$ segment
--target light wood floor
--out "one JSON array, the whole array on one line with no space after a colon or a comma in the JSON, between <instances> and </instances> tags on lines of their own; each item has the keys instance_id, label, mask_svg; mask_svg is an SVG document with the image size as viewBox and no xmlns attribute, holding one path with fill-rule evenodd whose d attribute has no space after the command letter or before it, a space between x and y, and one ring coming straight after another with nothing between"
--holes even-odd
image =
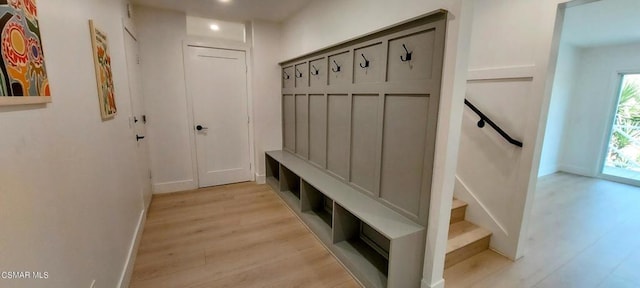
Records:
<instances>
[{"instance_id":1,"label":"light wood floor","mask_svg":"<svg viewBox=\"0 0 640 288\"><path fill-rule=\"evenodd\" d=\"M526 245L525 257L514 263L490 251L484 252L450 268L445 271L445 283L447 288L460 287L471 287L512 288L517 287L556 288L585 288L596 287L619 288L640 288L640 188L601 180L560 173L540 178L536 193Z\"/></svg>"},{"instance_id":2,"label":"light wood floor","mask_svg":"<svg viewBox=\"0 0 640 288\"><path fill-rule=\"evenodd\" d=\"M305 227L268 186L251 183L243 183L183 193L155 196L152 201L137 257L130 287L134 288L191 287L360 287L351 276Z\"/></svg>"}]
</instances>

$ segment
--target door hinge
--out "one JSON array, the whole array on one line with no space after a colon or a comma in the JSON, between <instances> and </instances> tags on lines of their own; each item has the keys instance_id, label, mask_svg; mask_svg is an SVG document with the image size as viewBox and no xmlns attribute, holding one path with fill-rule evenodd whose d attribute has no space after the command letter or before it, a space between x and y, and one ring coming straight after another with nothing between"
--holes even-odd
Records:
<instances>
[{"instance_id":1,"label":"door hinge","mask_svg":"<svg viewBox=\"0 0 640 288\"><path fill-rule=\"evenodd\" d=\"M250 116L248 116L247 119L247 123L250 124Z\"/></svg>"},{"instance_id":2,"label":"door hinge","mask_svg":"<svg viewBox=\"0 0 640 288\"><path fill-rule=\"evenodd\" d=\"M152 179L152 172L149 168L149 179Z\"/></svg>"},{"instance_id":3,"label":"door hinge","mask_svg":"<svg viewBox=\"0 0 640 288\"><path fill-rule=\"evenodd\" d=\"M252 168L252 164L250 162L249 165L250 171Z\"/></svg>"},{"instance_id":4,"label":"door hinge","mask_svg":"<svg viewBox=\"0 0 640 288\"><path fill-rule=\"evenodd\" d=\"M141 60L141 59L139 55L135 56L137 57L137 64L140 64Z\"/></svg>"}]
</instances>

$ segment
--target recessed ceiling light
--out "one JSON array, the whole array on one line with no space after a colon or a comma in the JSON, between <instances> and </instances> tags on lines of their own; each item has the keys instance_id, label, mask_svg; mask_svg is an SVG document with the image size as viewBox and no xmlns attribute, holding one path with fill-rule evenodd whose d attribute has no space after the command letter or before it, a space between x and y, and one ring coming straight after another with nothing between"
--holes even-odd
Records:
<instances>
[{"instance_id":1,"label":"recessed ceiling light","mask_svg":"<svg viewBox=\"0 0 640 288\"><path fill-rule=\"evenodd\" d=\"M215 24L211 24L210 27L211 30L215 31L219 31L220 29L220 27L219 26Z\"/></svg>"},{"instance_id":2,"label":"recessed ceiling light","mask_svg":"<svg viewBox=\"0 0 640 288\"><path fill-rule=\"evenodd\" d=\"M230 0L218 0L218 2L223 3L229 3L232 1Z\"/></svg>"}]
</instances>

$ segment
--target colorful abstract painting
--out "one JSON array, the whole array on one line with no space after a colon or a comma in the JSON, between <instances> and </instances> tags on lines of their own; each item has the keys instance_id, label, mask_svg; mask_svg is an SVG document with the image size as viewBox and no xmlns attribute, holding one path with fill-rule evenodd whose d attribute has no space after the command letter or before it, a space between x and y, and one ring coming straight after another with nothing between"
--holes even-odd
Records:
<instances>
[{"instance_id":1,"label":"colorful abstract painting","mask_svg":"<svg viewBox=\"0 0 640 288\"><path fill-rule=\"evenodd\" d=\"M0 39L1 43L0 51L1 57L0 70L0 106L44 103L51 102L49 84L45 66L39 25L35 0L0 0L0 26L1 32Z\"/></svg>"},{"instance_id":2,"label":"colorful abstract painting","mask_svg":"<svg viewBox=\"0 0 640 288\"><path fill-rule=\"evenodd\" d=\"M113 76L112 74L110 53L108 47L108 39L106 34L95 27L93 22L91 19L89 22L90 27L96 74L98 92L101 114L103 120L109 119L115 116L117 111L114 92Z\"/></svg>"}]
</instances>

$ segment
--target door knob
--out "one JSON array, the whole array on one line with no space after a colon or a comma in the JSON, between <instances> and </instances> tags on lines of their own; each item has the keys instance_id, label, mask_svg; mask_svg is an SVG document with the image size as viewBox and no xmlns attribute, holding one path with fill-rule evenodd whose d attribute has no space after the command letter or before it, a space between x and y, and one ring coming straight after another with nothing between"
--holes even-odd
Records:
<instances>
[{"instance_id":1,"label":"door knob","mask_svg":"<svg viewBox=\"0 0 640 288\"><path fill-rule=\"evenodd\" d=\"M208 130L208 128L201 125L197 125L196 128L197 131Z\"/></svg>"},{"instance_id":2,"label":"door knob","mask_svg":"<svg viewBox=\"0 0 640 288\"><path fill-rule=\"evenodd\" d=\"M145 138L145 136L140 136L136 134L136 141L139 141Z\"/></svg>"}]
</instances>

